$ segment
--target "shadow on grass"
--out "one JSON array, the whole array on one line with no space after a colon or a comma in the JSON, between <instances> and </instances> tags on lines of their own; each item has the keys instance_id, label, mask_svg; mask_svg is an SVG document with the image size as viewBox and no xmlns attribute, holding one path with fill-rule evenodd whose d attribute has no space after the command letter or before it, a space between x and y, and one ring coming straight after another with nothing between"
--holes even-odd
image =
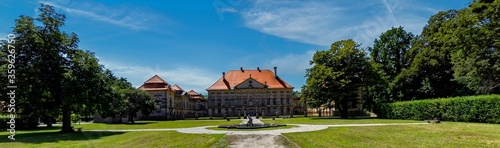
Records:
<instances>
[{"instance_id":1,"label":"shadow on grass","mask_svg":"<svg viewBox=\"0 0 500 148\"><path fill-rule=\"evenodd\" d=\"M24 133L16 134L15 137L15 141L11 140L7 138L2 138L1 137L0 142L11 142L30 143L34 144L45 143L54 143L64 141L84 141L98 139L109 136L119 135L124 133L126 132L94 132L86 131L84 132L60 133L61 132L42 132Z\"/></svg>"},{"instance_id":2,"label":"shadow on grass","mask_svg":"<svg viewBox=\"0 0 500 148\"><path fill-rule=\"evenodd\" d=\"M311 117L310 116L311 120L316 120L329 119L333 119L348 120L358 120L363 119L361 120L372 119L378 119L380 118L365 116L358 116L346 118L342 118L338 116L330 117L331 116L327 117Z\"/></svg>"},{"instance_id":3,"label":"shadow on grass","mask_svg":"<svg viewBox=\"0 0 500 148\"><path fill-rule=\"evenodd\" d=\"M61 130L62 127L60 126L54 126L52 127L38 127L34 129L27 129L15 130L18 131L40 131L55 130Z\"/></svg>"},{"instance_id":4,"label":"shadow on grass","mask_svg":"<svg viewBox=\"0 0 500 148\"><path fill-rule=\"evenodd\" d=\"M157 121L137 121L134 123L96 123L94 124L99 124L114 125L145 125L155 123L157 123Z\"/></svg>"}]
</instances>

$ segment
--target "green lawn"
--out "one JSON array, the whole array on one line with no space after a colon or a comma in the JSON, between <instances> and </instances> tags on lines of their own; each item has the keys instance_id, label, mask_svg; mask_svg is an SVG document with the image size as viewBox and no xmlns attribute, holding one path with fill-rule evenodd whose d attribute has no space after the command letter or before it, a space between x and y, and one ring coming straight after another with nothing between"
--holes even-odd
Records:
<instances>
[{"instance_id":1,"label":"green lawn","mask_svg":"<svg viewBox=\"0 0 500 148\"><path fill-rule=\"evenodd\" d=\"M12 141L6 138L8 133L4 132L0 133L0 143L2 143L0 147L62 147L135 147L209 147L213 145L225 135L221 134L184 134L173 131L151 132L84 132L64 133L60 133L55 130L51 129L49 130L40 130L37 132L20 132L16 133L16 141Z\"/></svg>"},{"instance_id":2,"label":"green lawn","mask_svg":"<svg viewBox=\"0 0 500 148\"><path fill-rule=\"evenodd\" d=\"M304 148L325 147L500 147L500 124L457 123L453 123L447 122L440 124L408 125L394 126L355 127L334 127L320 131L300 133L288 133L284 135L297 144Z\"/></svg>"},{"instance_id":3,"label":"green lawn","mask_svg":"<svg viewBox=\"0 0 500 148\"><path fill-rule=\"evenodd\" d=\"M269 118L263 119L261 119L262 122L267 123L288 124L315 124L319 125L340 124L363 124L384 123L422 123L425 121L405 120L381 119L373 118L357 118L341 119L337 117L301 117L297 118L293 118L287 119L277 118L273 120Z\"/></svg>"},{"instance_id":4,"label":"green lawn","mask_svg":"<svg viewBox=\"0 0 500 148\"><path fill-rule=\"evenodd\" d=\"M216 126L226 124L237 124L241 122L241 120L233 120L229 121L223 120L179 120L175 121L138 121L134 124L109 124L101 123L83 124L79 125L77 124L73 124L74 127L83 127L83 130L96 130L100 129L100 130L123 129L144 129L167 128L183 128L203 126Z\"/></svg>"},{"instance_id":5,"label":"green lawn","mask_svg":"<svg viewBox=\"0 0 500 148\"><path fill-rule=\"evenodd\" d=\"M390 126L356 127L333 127L320 131L300 133L289 133L283 134L289 139L295 143L305 148L310 147L500 147L500 124L457 123L451 122L445 122L441 124L408 125ZM216 125L231 124L237 124L242 120L233 120L229 121L221 120L182 120L178 121L142 121L135 124L84 124L80 125L74 124L75 127L85 127L83 132L67 133L59 133L60 127L46 128L41 128L34 130L30 130L16 131L16 141L13 142L7 138L8 132L0 132L0 139L1 147L114 147L118 146L123 147L207 147L225 145L223 135L217 134L186 134L170 131L128 132L91 132L86 130L93 130L100 129L104 130L115 129L140 129L163 128L177 128ZM277 119L276 120L266 119L262 121L266 123L307 124L353 124L376 123L393 123L424 122L422 121L400 120L372 119L335 119L316 118L307 118ZM295 126L288 126L278 128L292 128ZM275 128L259 129L260 130L277 129Z\"/></svg>"},{"instance_id":6,"label":"green lawn","mask_svg":"<svg viewBox=\"0 0 500 148\"><path fill-rule=\"evenodd\" d=\"M265 128L249 129L230 129L224 128L212 127L208 127L205 129L217 130L234 131L256 131L269 130L286 129L297 127L299 126L291 125L286 125L288 126L273 127Z\"/></svg>"}]
</instances>

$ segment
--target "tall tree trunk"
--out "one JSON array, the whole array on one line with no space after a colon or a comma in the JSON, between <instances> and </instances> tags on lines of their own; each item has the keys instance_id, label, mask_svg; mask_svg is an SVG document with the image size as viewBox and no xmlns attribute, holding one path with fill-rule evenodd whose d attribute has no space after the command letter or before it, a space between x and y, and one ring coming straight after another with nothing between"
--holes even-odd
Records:
<instances>
[{"instance_id":1,"label":"tall tree trunk","mask_svg":"<svg viewBox=\"0 0 500 148\"><path fill-rule=\"evenodd\" d=\"M131 115L130 113L129 116L128 115L130 123L134 124L135 123L133 117L132 113Z\"/></svg>"},{"instance_id":2,"label":"tall tree trunk","mask_svg":"<svg viewBox=\"0 0 500 148\"><path fill-rule=\"evenodd\" d=\"M47 116L46 117L45 115L44 120L47 125L47 127L50 127L48 128L53 127L52 122L52 121L51 117Z\"/></svg>"},{"instance_id":3,"label":"tall tree trunk","mask_svg":"<svg viewBox=\"0 0 500 148\"><path fill-rule=\"evenodd\" d=\"M322 117L322 109L320 108L318 108L318 116L321 117Z\"/></svg>"},{"instance_id":4,"label":"tall tree trunk","mask_svg":"<svg viewBox=\"0 0 500 148\"><path fill-rule=\"evenodd\" d=\"M328 105L330 106L328 106L329 116L333 116L332 110L332 106Z\"/></svg>"},{"instance_id":5,"label":"tall tree trunk","mask_svg":"<svg viewBox=\"0 0 500 148\"><path fill-rule=\"evenodd\" d=\"M64 102L61 88L60 87L56 87L50 92L54 92L54 96L53 97L55 98L56 102L60 103L60 104L62 108L62 116L63 114L62 122L63 122L61 131L59 132L74 132L73 128L71 126L71 110L70 105ZM59 84L61 84L60 82Z\"/></svg>"},{"instance_id":6,"label":"tall tree trunk","mask_svg":"<svg viewBox=\"0 0 500 148\"><path fill-rule=\"evenodd\" d=\"M343 101L340 103L336 103L335 105L339 110L340 115L341 113L341 118L348 118L347 106L347 102Z\"/></svg>"},{"instance_id":7,"label":"tall tree trunk","mask_svg":"<svg viewBox=\"0 0 500 148\"><path fill-rule=\"evenodd\" d=\"M65 105L64 104L62 110L63 114L63 118L62 120L63 124L62 127L61 132L74 132L73 128L71 126L71 111L69 106Z\"/></svg>"}]
</instances>

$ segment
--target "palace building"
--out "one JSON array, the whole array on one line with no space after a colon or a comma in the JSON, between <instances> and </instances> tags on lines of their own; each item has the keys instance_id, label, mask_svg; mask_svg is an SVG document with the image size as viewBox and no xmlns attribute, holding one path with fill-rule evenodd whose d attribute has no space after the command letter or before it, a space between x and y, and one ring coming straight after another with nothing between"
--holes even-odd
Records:
<instances>
[{"instance_id":1,"label":"palace building","mask_svg":"<svg viewBox=\"0 0 500 148\"><path fill-rule=\"evenodd\" d=\"M208 92L208 112L209 116L221 117L234 116L246 116L247 114L254 115L271 116L288 115L293 114L296 110L297 105L293 98L293 89L295 88L286 82L277 75L277 67L274 67L274 72L268 69L262 69L258 68L249 70L241 68L238 70L231 70L227 72L223 72L222 75L213 85L206 89Z\"/></svg>"},{"instance_id":2,"label":"palace building","mask_svg":"<svg viewBox=\"0 0 500 148\"><path fill-rule=\"evenodd\" d=\"M206 108L207 110L206 100L199 94L192 90L188 92L186 92L179 86L177 84L171 85L157 75L144 82L144 84L138 88L147 92L154 98L157 105L157 110L152 112L146 119L180 119L192 117L196 117L199 115L207 114Z\"/></svg>"}]
</instances>

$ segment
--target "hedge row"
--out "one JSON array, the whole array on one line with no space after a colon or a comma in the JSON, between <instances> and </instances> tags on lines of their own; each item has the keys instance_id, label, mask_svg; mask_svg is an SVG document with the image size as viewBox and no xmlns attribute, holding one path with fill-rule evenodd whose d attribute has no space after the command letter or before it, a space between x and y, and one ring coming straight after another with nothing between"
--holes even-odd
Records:
<instances>
[{"instance_id":1,"label":"hedge row","mask_svg":"<svg viewBox=\"0 0 500 148\"><path fill-rule=\"evenodd\" d=\"M500 123L500 95L483 95L479 96L471 96L448 98L422 100L408 101L404 102L384 103L378 105L373 109L379 118L397 119L422 120L432 119L436 117L444 121L469 122L496 123Z\"/></svg>"},{"instance_id":2,"label":"hedge row","mask_svg":"<svg viewBox=\"0 0 500 148\"><path fill-rule=\"evenodd\" d=\"M20 117L16 118L15 119L15 129L33 129L37 127L38 125L38 119L35 117ZM0 131L3 131L10 128L10 124L7 124L11 119L9 115L1 115L0 118Z\"/></svg>"}]
</instances>

